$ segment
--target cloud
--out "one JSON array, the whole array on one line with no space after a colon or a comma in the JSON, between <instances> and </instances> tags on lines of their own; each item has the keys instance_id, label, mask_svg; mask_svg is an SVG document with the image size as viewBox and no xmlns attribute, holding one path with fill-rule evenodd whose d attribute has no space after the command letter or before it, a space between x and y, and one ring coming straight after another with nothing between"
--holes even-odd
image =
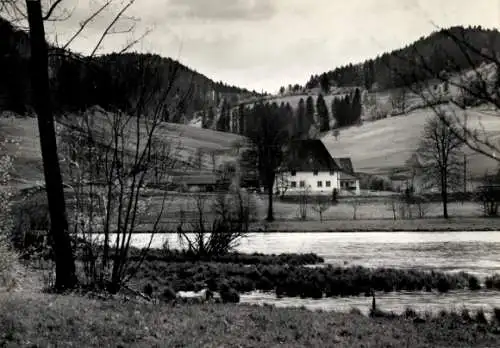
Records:
<instances>
[{"instance_id":1,"label":"cloud","mask_svg":"<svg viewBox=\"0 0 500 348\"><path fill-rule=\"evenodd\" d=\"M276 14L276 9L271 0L170 0L168 11L172 17L187 18L193 18L207 20L247 20L254 21L270 19Z\"/></svg>"}]
</instances>

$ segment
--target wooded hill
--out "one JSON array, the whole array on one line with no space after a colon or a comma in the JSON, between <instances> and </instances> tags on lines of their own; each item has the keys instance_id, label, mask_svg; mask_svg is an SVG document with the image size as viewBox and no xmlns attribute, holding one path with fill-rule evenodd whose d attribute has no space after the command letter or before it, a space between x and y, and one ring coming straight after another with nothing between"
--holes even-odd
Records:
<instances>
[{"instance_id":1,"label":"wooded hill","mask_svg":"<svg viewBox=\"0 0 500 348\"><path fill-rule=\"evenodd\" d=\"M320 87L325 90L333 85L340 87L363 86L368 89L384 90L406 86L408 83L421 82L431 78L435 78L440 72L456 73L476 67L486 61L482 54L495 56L500 50L500 34L497 30L485 29L479 26L471 27L454 26L450 28L437 31L426 37L422 37L418 40L400 49L380 55L374 59L370 59L358 64L349 64L321 74L312 75L307 83L306 88L315 88Z\"/></svg>"},{"instance_id":2,"label":"wooded hill","mask_svg":"<svg viewBox=\"0 0 500 348\"><path fill-rule=\"evenodd\" d=\"M114 53L90 58L59 49L49 45L49 55L51 94L55 111L59 113L82 110L97 104L107 110L118 109L127 112L133 112L133 104L137 97L137 84L155 77L155 85L169 94L158 93L158 98L177 100L174 104L177 110L171 110L165 114L165 120L177 123L190 116L194 111L199 110L208 105L218 105L223 99L234 105L241 99L260 95L256 92L228 85L222 82L216 82L175 60L151 54L129 53L118 54ZM13 111L22 114L31 108L29 64L30 51L28 34L17 29L7 21L0 17L0 109ZM148 77L144 73L144 67L147 67Z\"/></svg>"}]
</instances>

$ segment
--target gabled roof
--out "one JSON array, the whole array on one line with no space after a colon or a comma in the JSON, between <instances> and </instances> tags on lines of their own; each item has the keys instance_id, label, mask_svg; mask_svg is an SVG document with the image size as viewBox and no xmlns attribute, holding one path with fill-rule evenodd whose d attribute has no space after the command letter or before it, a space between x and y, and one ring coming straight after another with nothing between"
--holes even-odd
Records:
<instances>
[{"instance_id":1,"label":"gabled roof","mask_svg":"<svg viewBox=\"0 0 500 348\"><path fill-rule=\"evenodd\" d=\"M196 175L189 175L179 176L175 178L174 182L178 183L182 183L188 185L215 185L217 182L218 177L214 174L200 174Z\"/></svg>"},{"instance_id":2,"label":"gabled roof","mask_svg":"<svg viewBox=\"0 0 500 348\"><path fill-rule=\"evenodd\" d=\"M339 171L340 167L332 157L322 141L319 139L307 139L305 140L296 140L291 142L287 154L287 160L285 166L288 170L302 171L306 172L319 171Z\"/></svg>"},{"instance_id":3,"label":"gabled roof","mask_svg":"<svg viewBox=\"0 0 500 348\"><path fill-rule=\"evenodd\" d=\"M345 157L343 158L335 158L335 160L339 165L344 173L350 174L354 174L354 170L351 158Z\"/></svg>"},{"instance_id":4,"label":"gabled roof","mask_svg":"<svg viewBox=\"0 0 500 348\"><path fill-rule=\"evenodd\" d=\"M344 172L340 172L339 176L339 180L347 180L352 181L350 180L355 180L358 178L352 174L351 174Z\"/></svg>"}]
</instances>

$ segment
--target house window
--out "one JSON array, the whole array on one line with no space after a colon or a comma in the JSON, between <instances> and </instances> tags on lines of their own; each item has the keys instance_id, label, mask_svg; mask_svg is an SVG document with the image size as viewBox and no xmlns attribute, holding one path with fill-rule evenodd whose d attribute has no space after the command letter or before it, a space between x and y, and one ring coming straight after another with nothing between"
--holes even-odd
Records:
<instances>
[{"instance_id":1,"label":"house window","mask_svg":"<svg viewBox=\"0 0 500 348\"><path fill-rule=\"evenodd\" d=\"M330 171L330 176L333 176L335 172L334 171Z\"/></svg>"},{"instance_id":2,"label":"house window","mask_svg":"<svg viewBox=\"0 0 500 348\"><path fill-rule=\"evenodd\" d=\"M305 186L305 181L300 181L299 184L301 188L304 188Z\"/></svg>"},{"instance_id":3,"label":"house window","mask_svg":"<svg viewBox=\"0 0 500 348\"><path fill-rule=\"evenodd\" d=\"M291 181L291 188L296 188L297 186L297 182L295 181Z\"/></svg>"},{"instance_id":4,"label":"house window","mask_svg":"<svg viewBox=\"0 0 500 348\"><path fill-rule=\"evenodd\" d=\"M314 170L313 173L314 176L317 176L318 174L318 170Z\"/></svg>"},{"instance_id":5,"label":"house window","mask_svg":"<svg viewBox=\"0 0 500 348\"><path fill-rule=\"evenodd\" d=\"M322 187L322 181L317 181L317 187Z\"/></svg>"},{"instance_id":6,"label":"house window","mask_svg":"<svg viewBox=\"0 0 500 348\"><path fill-rule=\"evenodd\" d=\"M325 184L326 187L331 187L331 181L326 181Z\"/></svg>"},{"instance_id":7,"label":"house window","mask_svg":"<svg viewBox=\"0 0 500 348\"><path fill-rule=\"evenodd\" d=\"M296 176L296 171L294 170L291 171L291 176Z\"/></svg>"}]
</instances>

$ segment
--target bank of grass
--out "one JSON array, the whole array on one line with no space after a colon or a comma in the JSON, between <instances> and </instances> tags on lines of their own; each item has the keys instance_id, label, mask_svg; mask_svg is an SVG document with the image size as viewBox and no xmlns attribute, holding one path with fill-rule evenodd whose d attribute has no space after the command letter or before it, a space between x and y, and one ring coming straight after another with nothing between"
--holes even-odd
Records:
<instances>
[{"instance_id":1,"label":"bank of grass","mask_svg":"<svg viewBox=\"0 0 500 348\"><path fill-rule=\"evenodd\" d=\"M196 347L381 347L494 347L500 344L500 331L497 324L464 320L458 316L445 313L437 316L426 316L417 320L412 316L386 316L366 317L355 311L348 313L314 311L298 308L277 308L270 306L258 306L219 304L200 304L172 306L168 304L144 304L114 300L104 301L69 295L63 296L34 293L0 293L0 346L13 347L27 346L32 347L58 346L65 347Z\"/></svg>"},{"instance_id":2,"label":"bank of grass","mask_svg":"<svg viewBox=\"0 0 500 348\"><path fill-rule=\"evenodd\" d=\"M474 276L463 272L454 274L433 271L409 270L382 268L372 269L358 266L354 267L335 267L331 265L313 268L304 266L283 265L277 264L265 265L207 262L166 262L159 259L150 261L145 260L137 271L134 286L141 289L147 287L151 288L154 296L160 296L167 291L199 291L205 288L218 292L223 285L242 293L258 290L273 292L278 296L312 298L370 295L372 291L382 291L386 292L399 291L436 291L444 293L450 290L466 289L478 291L481 287L479 280Z\"/></svg>"},{"instance_id":3,"label":"bank of grass","mask_svg":"<svg viewBox=\"0 0 500 348\"><path fill-rule=\"evenodd\" d=\"M246 265L310 265L319 264L324 262L325 259L313 253L305 253L301 254L297 253L268 254L258 253L249 253L231 252L221 255L217 255L200 257L193 253L185 250L176 250L150 249L144 257L145 261L153 262L157 261L170 263L175 262L200 261L222 263L232 263ZM129 257L131 261L138 261L143 257L140 250L136 248L132 248Z\"/></svg>"},{"instance_id":4,"label":"bank of grass","mask_svg":"<svg viewBox=\"0 0 500 348\"><path fill-rule=\"evenodd\" d=\"M344 220L312 221L286 220L278 220L271 223L264 223L253 226L253 232L360 232L398 232L402 231L409 232L432 232L461 231L498 231L500 228L500 219L496 218L466 217L448 219L438 218L414 219L401 220L385 219Z\"/></svg>"}]
</instances>

